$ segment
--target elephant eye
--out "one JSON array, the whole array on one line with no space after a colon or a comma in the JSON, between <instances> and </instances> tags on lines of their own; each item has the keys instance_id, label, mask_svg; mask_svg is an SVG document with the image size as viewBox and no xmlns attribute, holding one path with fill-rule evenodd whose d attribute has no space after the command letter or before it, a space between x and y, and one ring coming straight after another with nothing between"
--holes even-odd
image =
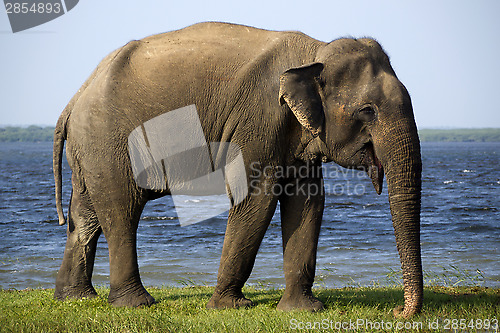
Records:
<instances>
[{"instance_id":1,"label":"elephant eye","mask_svg":"<svg viewBox=\"0 0 500 333\"><path fill-rule=\"evenodd\" d=\"M363 106L357 113L356 118L363 122L367 123L373 121L376 117L376 112L374 108L370 105L366 105L368 106Z\"/></svg>"}]
</instances>

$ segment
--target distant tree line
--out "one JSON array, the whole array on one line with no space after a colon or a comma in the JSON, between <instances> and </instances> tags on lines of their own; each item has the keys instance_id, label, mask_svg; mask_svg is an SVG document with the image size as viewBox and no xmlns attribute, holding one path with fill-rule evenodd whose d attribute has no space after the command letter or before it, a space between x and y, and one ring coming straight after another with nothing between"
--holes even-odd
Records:
<instances>
[{"instance_id":1,"label":"distant tree line","mask_svg":"<svg viewBox=\"0 0 500 333\"><path fill-rule=\"evenodd\" d=\"M500 128L488 128L484 129L423 129L419 131L420 141L437 142L441 142L445 141L452 142L500 142ZM54 127L50 126L43 127L39 126L19 127L12 127L0 127L0 142L35 142L52 141L53 139Z\"/></svg>"},{"instance_id":2,"label":"distant tree line","mask_svg":"<svg viewBox=\"0 0 500 333\"><path fill-rule=\"evenodd\" d=\"M500 142L500 128L486 128L482 129L423 129L419 131L419 136L421 141L436 142Z\"/></svg>"},{"instance_id":3,"label":"distant tree line","mask_svg":"<svg viewBox=\"0 0 500 333\"><path fill-rule=\"evenodd\" d=\"M48 126L46 127L36 126L33 125L28 127L0 127L0 142L39 142L52 141L54 133L54 126Z\"/></svg>"}]
</instances>

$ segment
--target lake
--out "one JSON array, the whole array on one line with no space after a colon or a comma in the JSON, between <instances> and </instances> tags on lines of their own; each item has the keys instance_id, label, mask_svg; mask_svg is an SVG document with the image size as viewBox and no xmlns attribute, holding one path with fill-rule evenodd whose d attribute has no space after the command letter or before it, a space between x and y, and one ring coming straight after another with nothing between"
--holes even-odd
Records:
<instances>
[{"instance_id":1,"label":"lake","mask_svg":"<svg viewBox=\"0 0 500 333\"><path fill-rule=\"evenodd\" d=\"M500 288L500 143L434 143L422 142L423 168L423 190L421 228L422 258L424 270L424 280L427 284L450 285L476 284ZM0 149L0 288L53 288L57 271L61 263L66 239L66 226L58 226L54 197L54 183L52 173L52 143L2 143ZM330 287L400 284L400 266L391 222L386 187L380 196L376 195L369 179L358 172L343 169L332 164L325 167L327 196L319 245L315 286ZM215 285L227 217L227 213L196 224L180 227L172 200L168 196L148 203L143 213L138 232L138 252L141 275L145 286ZM275 213L256 260L249 284L270 287L282 287L284 283L282 268L282 249L279 213ZM94 285L109 285L108 253L105 238L100 236L93 279ZM66 163L63 175L63 193L65 212L71 191L70 171ZM199 210L205 209L201 200Z\"/></svg>"}]
</instances>

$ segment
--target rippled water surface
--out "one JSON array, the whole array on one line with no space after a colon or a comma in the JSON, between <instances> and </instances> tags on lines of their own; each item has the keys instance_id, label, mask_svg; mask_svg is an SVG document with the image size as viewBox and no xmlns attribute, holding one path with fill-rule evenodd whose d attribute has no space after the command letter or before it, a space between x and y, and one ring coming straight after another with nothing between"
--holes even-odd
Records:
<instances>
[{"instance_id":1,"label":"rippled water surface","mask_svg":"<svg viewBox=\"0 0 500 333\"><path fill-rule=\"evenodd\" d=\"M422 150L424 167L421 230L422 253L426 283L448 284L477 282L487 286L500 287L500 220L499 216L500 180L500 143L422 143ZM53 195L52 160L51 143L2 143L0 149L0 288L53 287L57 271L62 260L67 228L58 226ZM325 170L325 185L328 192L318 254L316 285L331 287L395 283L399 264L390 216L386 190L378 197L373 189L370 180L358 173L329 165ZM156 285L215 284L224 235L227 214L196 224L184 227L179 226L172 200L167 197L147 203L138 232L138 248L140 271L145 285ZM278 212L274 217L261 247L249 283L278 287L283 285L281 235ZM109 284L108 254L105 238L100 237L93 280L96 285ZM66 167L63 175L65 208L70 195L70 170ZM202 201L199 209L204 210Z\"/></svg>"}]
</instances>

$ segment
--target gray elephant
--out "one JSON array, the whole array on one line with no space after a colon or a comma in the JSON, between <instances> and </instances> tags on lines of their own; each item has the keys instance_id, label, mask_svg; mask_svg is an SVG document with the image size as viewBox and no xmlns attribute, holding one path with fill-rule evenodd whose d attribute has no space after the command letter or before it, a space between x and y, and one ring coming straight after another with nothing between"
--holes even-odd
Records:
<instances>
[{"instance_id":1,"label":"gray elephant","mask_svg":"<svg viewBox=\"0 0 500 333\"><path fill-rule=\"evenodd\" d=\"M372 39L341 39L325 43L298 32L278 32L222 23L201 23L180 30L152 36L128 43L105 58L68 104L59 119L55 130L53 155L57 209L60 223L65 224L61 199L61 159L65 140L67 157L72 173L72 193L68 215L67 241L63 261L57 276L55 299L91 297L96 295L91 280L98 236L103 232L108 243L110 263L110 303L117 306L151 305L155 301L143 286L140 278L136 250L136 232L142 211L147 201L170 194L170 183L159 188L140 186L133 170L128 139L132 132L147 122L170 111L194 104L206 142L230 143L238 147L243 158L248 190L244 198L230 208L215 292L207 305L211 308L245 307L253 304L241 291L250 274L258 249L279 201L280 205L286 287L277 308L284 310L295 309L320 310L324 306L311 292L315 274L316 254L324 203L324 192L306 193L302 188L323 188L321 163L332 161L344 167L367 170L377 193L381 192L384 173L387 178L390 206L404 280L404 307L394 311L396 315L408 317L422 310L423 286L420 249L420 224L421 168L420 146L409 94L397 77L380 45ZM291 170L295 168L308 171L296 173L273 173L268 170ZM274 186L287 187L281 194L266 190Z\"/></svg>"}]
</instances>

